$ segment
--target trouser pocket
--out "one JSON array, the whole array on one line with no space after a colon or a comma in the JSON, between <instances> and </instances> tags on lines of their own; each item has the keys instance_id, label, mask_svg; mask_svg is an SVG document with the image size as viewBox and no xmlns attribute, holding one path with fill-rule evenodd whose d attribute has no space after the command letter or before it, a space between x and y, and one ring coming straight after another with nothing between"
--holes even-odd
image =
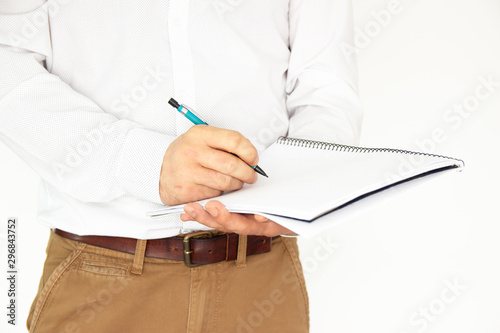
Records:
<instances>
[{"instance_id":1,"label":"trouser pocket","mask_svg":"<svg viewBox=\"0 0 500 333\"><path fill-rule=\"evenodd\" d=\"M130 299L128 296L129 284L132 280L131 271L134 256L69 240L52 233L47 248L47 258L45 263L38 294L33 303L31 312L26 325L31 333L75 333L98 332L113 332L115 326L120 323L120 311L129 310Z\"/></svg>"},{"instance_id":2,"label":"trouser pocket","mask_svg":"<svg viewBox=\"0 0 500 333\"><path fill-rule=\"evenodd\" d=\"M38 323L48 305L52 302L51 297L55 288L57 288L61 281L69 271L70 271L85 247L85 244L81 243L76 243L74 248L65 259L64 259L57 264L54 262L64 253L68 251L68 247L56 243L62 240L54 239L54 235L51 235L47 249L47 259L44 266L44 271L41 278L38 292L31 307L27 323L27 327L30 332L36 332Z\"/></svg>"}]
</instances>

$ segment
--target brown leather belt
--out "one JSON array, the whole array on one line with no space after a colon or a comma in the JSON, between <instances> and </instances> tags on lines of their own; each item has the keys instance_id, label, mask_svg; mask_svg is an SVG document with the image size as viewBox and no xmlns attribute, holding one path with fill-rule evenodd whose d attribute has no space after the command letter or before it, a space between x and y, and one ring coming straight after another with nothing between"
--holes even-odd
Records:
<instances>
[{"instance_id":1,"label":"brown leather belt","mask_svg":"<svg viewBox=\"0 0 500 333\"><path fill-rule=\"evenodd\" d=\"M190 267L224 261L231 261L236 259L238 250L238 245L239 235L232 233L228 234L212 235L212 233L203 231L181 236L177 236L168 238L147 240L145 256L155 258L183 261ZM127 253L134 254L136 249L137 239L120 237L100 236L81 236L64 231L59 229L55 229L55 233L65 238L95 246ZM272 238L263 236L247 236L247 248L246 252L247 256L263 253L270 252Z\"/></svg>"}]
</instances>

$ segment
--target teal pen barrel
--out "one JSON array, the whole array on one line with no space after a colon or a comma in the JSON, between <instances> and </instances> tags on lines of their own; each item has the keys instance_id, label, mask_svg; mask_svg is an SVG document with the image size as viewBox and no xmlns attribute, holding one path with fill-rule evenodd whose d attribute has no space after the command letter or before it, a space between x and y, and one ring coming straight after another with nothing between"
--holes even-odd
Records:
<instances>
[{"instance_id":1,"label":"teal pen barrel","mask_svg":"<svg viewBox=\"0 0 500 333\"><path fill-rule=\"evenodd\" d=\"M193 113L191 111L187 111L187 114L186 112L185 117L189 119L190 121L196 125L209 125L203 121L199 118Z\"/></svg>"}]
</instances>

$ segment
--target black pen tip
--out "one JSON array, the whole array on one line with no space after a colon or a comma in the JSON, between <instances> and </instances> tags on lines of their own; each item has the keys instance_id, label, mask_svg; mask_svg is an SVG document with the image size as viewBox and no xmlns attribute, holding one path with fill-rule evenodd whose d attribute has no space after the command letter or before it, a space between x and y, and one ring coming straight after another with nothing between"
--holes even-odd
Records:
<instances>
[{"instance_id":1,"label":"black pen tip","mask_svg":"<svg viewBox=\"0 0 500 333\"><path fill-rule=\"evenodd\" d=\"M255 166L254 170L261 175L266 177L267 179L268 177L268 176L258 165L256 166Z\"/></svg>"},{"instance_id":2,"label":"black pen tip","mask_svg":"<svg viewBox=\"0 0 500 333\"><path fill-rule=\"evenodd\" d=\"M172 98L171 98L168 103L175 108L178 109L180 106L176 100Z\"/></svg>"}]
</instances>

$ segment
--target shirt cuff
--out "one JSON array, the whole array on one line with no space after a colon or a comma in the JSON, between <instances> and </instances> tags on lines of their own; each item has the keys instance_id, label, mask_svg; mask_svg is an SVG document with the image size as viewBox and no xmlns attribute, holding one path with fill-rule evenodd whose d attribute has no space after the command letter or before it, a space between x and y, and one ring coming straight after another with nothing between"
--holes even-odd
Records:
<instances>
[{"instance_id":1,"label":"shirt cuff","mask_svg":"<svg viewBox=\"0 0 500 333\"><path fill-rule=\"evenodd\" d=\"M118 181L125 192L135 197L151 202L162 204L159 192L159 184L161 169L165 152L169 146L175 139L175 137L143 129L137 128L129 132L123 147L117 172Z\"/></svg>"}]
</instances>

